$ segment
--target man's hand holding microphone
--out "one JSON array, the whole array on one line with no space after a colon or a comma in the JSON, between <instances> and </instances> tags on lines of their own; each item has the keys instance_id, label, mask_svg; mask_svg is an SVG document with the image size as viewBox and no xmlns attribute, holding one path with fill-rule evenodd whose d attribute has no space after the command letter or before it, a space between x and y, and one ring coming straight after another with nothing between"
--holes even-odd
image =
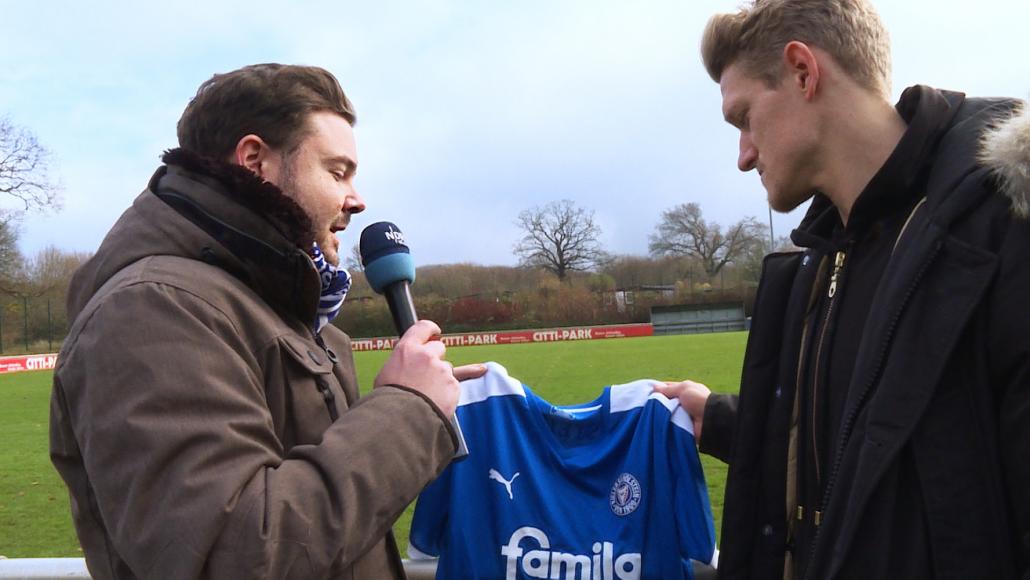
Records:
<instances>
[{"instance_id":1,"label":"man's hand holding microphone","mask_svg":"<svg viewBox=\"0 0 1030 580\"><path fill-rule=\"evenodd\" d=\"M458 381L482 376L487 370L485 365L477 364L454 367L444 359L446 348L440 338L441 331L438 325L429 320L419 320L404 333L394 347L393 352L378 374L374 383L375 387L391 384L401 385L423 393L447 416L453 416L457 405L459 392Z\"/></svg>"},{"instance_id":2,"label":"man's hand holding microphone","mask_svg":"<svg viewBox=\"0 0 1030 580\"><path fill-rule=\"evenodd\" d=\"M454 367L444 359L447 349L440 339L441 329L432 321L417 319L409 285L415 280L415 268L403 235L396 226L388 222L379 222L364 228L360 240L360 252L366 278L373 290L385 296L400 338L374 382L374 386L399 385L422 393L434 403L446 417L450 417L459 440L459 448L455 458L460 458L467 454L460 427L454 418L459 396L458 381L482 376L487 370L485 365L479 364Z\"/></svg>"}]
</instances>

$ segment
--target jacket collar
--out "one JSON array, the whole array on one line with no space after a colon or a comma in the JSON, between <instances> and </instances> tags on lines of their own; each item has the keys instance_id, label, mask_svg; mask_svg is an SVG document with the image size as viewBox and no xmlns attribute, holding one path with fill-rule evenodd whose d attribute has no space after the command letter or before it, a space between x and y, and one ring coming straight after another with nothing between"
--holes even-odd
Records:
<instances>
[{"instance_id":1,"label":"jacket collar","mask_svg":"<svg viewBox=\"0 0 1030 580\"><path fill-rule=\"evenodd\" d=\"M226 196L264 218L284 237L296 247L304 249L309 248L315 237L310 219L294 200L287 196L275 185L262 179L251 171L239 165L211 159L182 148L175 148L165 152L161 158L165 164L182 168L200 180L213 186Z\"/></svg>"},{"instance_id":2,"label":"jacket collar","mask_svg":"<svg viewBox=\"0 0 1030 580\"><path fill-rule=\"evenodd\" d=\"M318 273L308 252L312 245L310 221L300 208L277 188L257 178L247 170L205 159L176 149L165 154L166 165L156 171L147 190L140 194L108 233L95 255L76 271L67 296L68 316L76 317L103 285L120 271L136 261L153 256L174 256L207 263L227 271L263 298L272 307L294 317L308 327L315 319L321 287Z\"/></svg>"},{"instance_id":3,"label":"jacket collar","mask_svg":"<svg viewBox=\"0 0 1030 580\"><path fill-rule=\"evenodd\" d=\"M847 227L842 226L837 210L825 195L817 192L801 224L792 234L792 239L799 247L813 247L828 251L835 249L843 240L868 229L872 224L903 207L911 205L915 197L924 194L928 171L932 164L936 148L965 98L961 93L940 91L918 84L905 90L896 106L897 111L908 127L892 153L871 179L855 201Z\"/></svg>"},{"instance_id":4,"label":"jacket collar","mask_svg":"<svg viewBox=\"0 0 1030 580\"><path fill-rule=\"evenodd\" d=\"M163 159L168 165L159 169L151 180L149 191L206 235L196 239L188 250L194 257L222 268L239 278L275 307L288 310L307 325L314 320L320 294L320 280L309 253L314 238L310 220L300 207L277 187L259 178L246 168L205 158L182 149L165 152Z\"/></svg>"}]
</instances>

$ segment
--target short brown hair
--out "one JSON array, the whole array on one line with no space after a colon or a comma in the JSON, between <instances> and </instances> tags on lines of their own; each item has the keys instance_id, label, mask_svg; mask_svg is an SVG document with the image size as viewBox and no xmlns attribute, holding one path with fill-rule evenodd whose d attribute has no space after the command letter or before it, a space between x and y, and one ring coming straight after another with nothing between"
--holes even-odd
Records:
<instances>
[{"instance_id":1,"label":"short brown hair","mask_svg":"<svg viewBox=\"0 0 1030 580\"><path fill-rule=\"evenodd\" d=\"M307 119L312 112L327 111L336 113L353 125L356 121L354 109L337 80L330 72L318 67L269 63L247 66L231 72L215 75L200 86L196 95L187 106L177 125L178 140L181 147L207 157L224 159L230 155L241 138L248 134L258 135L273 148L290 151L298 145L307 131Z\"/></svg>"},{"instance_id":2,"label":"short brown hair","mask_svg":"<svg viewBox=\"0 0 1030 580\"><path fill-rule=\"evenodd\" d=\"M712 79L718 83L726 67L738 62L747 76L765 80L771 86L777 85L781 77L780 59L785 45L795 40L827 51L853 79L866 88L887 96L890 91L890 43L888 34L874 8L865 0L753 0L750 5L742 8L736 13L718 14L710 18L704 32L701 49L704 65Z\"/></svg>"}]
</instances>

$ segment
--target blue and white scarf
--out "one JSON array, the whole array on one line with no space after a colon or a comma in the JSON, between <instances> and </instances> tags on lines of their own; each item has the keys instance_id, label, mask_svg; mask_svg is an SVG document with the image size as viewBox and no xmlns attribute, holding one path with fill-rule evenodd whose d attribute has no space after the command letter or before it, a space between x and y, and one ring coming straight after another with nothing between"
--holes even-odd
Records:
<instances>
[{"instance_id":1,"label":"blue and white scarf","mask_svg":"<svg viewBox=\"0 0 1030 580\"><path fill-rule=\"evenodd\" d=\"M321 292L314 326L314 330L317 335L326 325L338 315L347 293L351 285L351 276L347 270L333 265L327 262L317 244L313 243L311 256L320 276Z\"/></svg>"}]
</instances>

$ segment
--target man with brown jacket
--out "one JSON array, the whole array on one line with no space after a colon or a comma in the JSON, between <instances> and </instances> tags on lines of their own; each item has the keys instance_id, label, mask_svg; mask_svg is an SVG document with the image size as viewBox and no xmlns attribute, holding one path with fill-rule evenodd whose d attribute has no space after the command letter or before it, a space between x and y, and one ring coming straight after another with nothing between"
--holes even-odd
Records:
<instances>
[{"instance_id":1,"label":"man with brown jacket","mask_svg":"<svg viewBox=\"0 0 1030 580\"><path fill-rule=\"evenodd\" d=\"M350 278L339 270L336 235L365 204L352 185L357 163L353 132L354 110L334 77L320 68L271 65L255 65L214 77L202 86L178 123L180 148L167 152L148 186L112 228L94 257L76 273L67 298L73 325L57 362L51 409L51 457L70 490L73 518L93 578L392 578L404 576L391 528L398 515L453 457L457 442L449 422L457 401L457 378L482 372L479 367L451 369L436 324L422 320L406 333L376 379L374 391L360 400L348 336L327 322L338 310Z\"/></svg>"}]
</instances>

